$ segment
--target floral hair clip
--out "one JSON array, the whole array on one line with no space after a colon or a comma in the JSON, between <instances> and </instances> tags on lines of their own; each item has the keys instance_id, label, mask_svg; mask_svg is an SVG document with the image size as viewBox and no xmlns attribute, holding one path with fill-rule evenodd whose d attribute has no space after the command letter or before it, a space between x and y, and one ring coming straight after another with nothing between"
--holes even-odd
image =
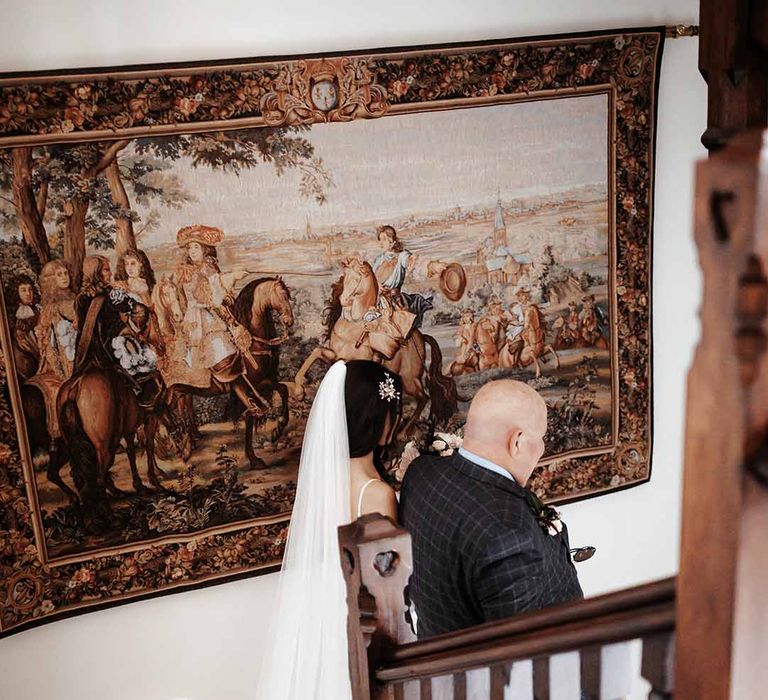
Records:
<instances>
[{"instance_id":1,"label":"floral hair clip","mask_svg":"<svg viewBox=\"0 0 768 700\"><path fill-rule=\"evenodd\" d=\"M396 390L393 377L387 373L385 379L379 383L379 393L380 397L388 402L399 399L401 395Z\"/></svg>"}]
</instances>

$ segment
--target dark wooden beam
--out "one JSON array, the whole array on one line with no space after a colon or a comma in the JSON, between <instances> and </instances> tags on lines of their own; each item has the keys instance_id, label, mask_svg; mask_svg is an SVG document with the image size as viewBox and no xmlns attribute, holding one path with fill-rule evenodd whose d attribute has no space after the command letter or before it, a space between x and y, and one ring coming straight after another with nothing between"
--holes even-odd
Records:
<instances>
[{"instance_id":1,"label":"dark wooden beam","mask_svg":"<svg viewBox=\"0 0 768 700\"><path fill-rule=\"evenodd\" d=\"M699 69L708 86L708 111L707 128L702 137L702 142L710 152L722 147L734 134L751 127L765 127L768 123L768 13L765 0L700 0Z\"/></svg>"}]
</instances>

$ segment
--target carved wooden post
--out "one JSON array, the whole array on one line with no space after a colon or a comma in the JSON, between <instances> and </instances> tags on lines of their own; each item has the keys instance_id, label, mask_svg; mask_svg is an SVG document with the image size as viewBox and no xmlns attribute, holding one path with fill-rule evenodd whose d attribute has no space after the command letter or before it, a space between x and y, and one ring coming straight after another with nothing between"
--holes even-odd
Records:
<instances>
[{"instance_id":1,"label":"carved wooden post","mask_svg":"<svg viewBox=\"0 0 768 700\"><path fill-rule=\"evenodd\" d=\"M393 647L415 639L405 619L406 607L404 591L412 571L412 556L410 535L387 518L377 514L368 514L347 526L338 528L343 572L347 588L349 660L353 700L389 700L395 697L393 689L376 686L372 680L371 674L381 660L385 659Z\"/></svg>"},{"instance_id":2,"label":"carved wooden post","mask_svg":"<svg viewBox=\"0 0 768 700\"><path fill-rule=\"evenodd\" d=\"M768 683L768 665L760 657L768 646L768 596L764 578L768 575L768 550L764 540L768 515L768 489L757 484L768 463L768 363L766 321L768 302L768 144L762 132L754 132L738 136L725 148L697 166L695 232L704 278L704 294L701 308L702 336L688 380L688 389L681 560L678 582L677 639L675 697L681 700L722 700L763 697ZM731 695L732 689L750 686L751 692Z\"/></svg>"}]
</instances>

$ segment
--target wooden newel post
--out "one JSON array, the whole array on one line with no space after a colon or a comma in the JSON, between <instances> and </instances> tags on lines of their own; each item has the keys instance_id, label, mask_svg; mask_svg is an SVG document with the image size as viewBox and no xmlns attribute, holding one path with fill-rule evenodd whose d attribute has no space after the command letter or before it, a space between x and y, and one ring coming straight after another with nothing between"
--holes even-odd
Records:
<instances>
[{"instance_id":1,"label":"wooden newel post","mask_svg":"<svg viewBox=\"0 0 768 700\"><path fill-rule=\"evenodd\" d=\"M768 488L762 483L768 462L768 158L768 138L758 130L735 137L728 146L697 166L695 233L704 279L704 293L701 307L702 335L688 379L687 415L680 574L678 579L677 644L675 695L680 700L749 700L763 697L768 683L768 666L765 655L768 644L768 569Z\"/></svg>"},{"instance_id":2,"label":"wooden newel post","mask_svg":"<svg viewBox=\"0 0 768 700\"><path fill-rule=\"evenodd\" d=\"M349 660L353 700L382 700L393 697L391 688L375 685L371 675L381 660L385 660L393 647L415 639L406 621L405 589L412 571L412 556L410 535L387 518L377 514L367 514L349 525L338 528L342 568L347 589Z\"/></svg>"},{"instance_id":3,"label":"wooden newel post","mask_svg":"<svg viewBox=\"0 0 768 700\"><path fill-rule=\"evenodd\" d=\"M748 128L762 128L768 124L768 61L768 5L762 0L700 0L699 69L708 86L708 108L707 129L702 137L702 143L711 152L723 147L732 136Z\"/></svg>"}]
</instances>

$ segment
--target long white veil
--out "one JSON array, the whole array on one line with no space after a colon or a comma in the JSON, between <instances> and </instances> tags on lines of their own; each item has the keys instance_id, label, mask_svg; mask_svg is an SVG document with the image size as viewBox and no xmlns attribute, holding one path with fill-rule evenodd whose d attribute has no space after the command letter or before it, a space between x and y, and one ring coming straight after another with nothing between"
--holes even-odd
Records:
<instances>
[{"instance_id":1,"label":"long white veil","mask_svg":"<svg viewBox=\"0 0 768 700\"><path fill-rule=\"evenodd\" d=\"M346 365L340 360L330 368L321 383L312 406L306 427L300 462L296 495L275 606L256 694L257 700L350 700L351 694L348 665L346 592L340 565L337 528L350 522L349 450L344 397Z\"/></svg>"}]
</instances>

